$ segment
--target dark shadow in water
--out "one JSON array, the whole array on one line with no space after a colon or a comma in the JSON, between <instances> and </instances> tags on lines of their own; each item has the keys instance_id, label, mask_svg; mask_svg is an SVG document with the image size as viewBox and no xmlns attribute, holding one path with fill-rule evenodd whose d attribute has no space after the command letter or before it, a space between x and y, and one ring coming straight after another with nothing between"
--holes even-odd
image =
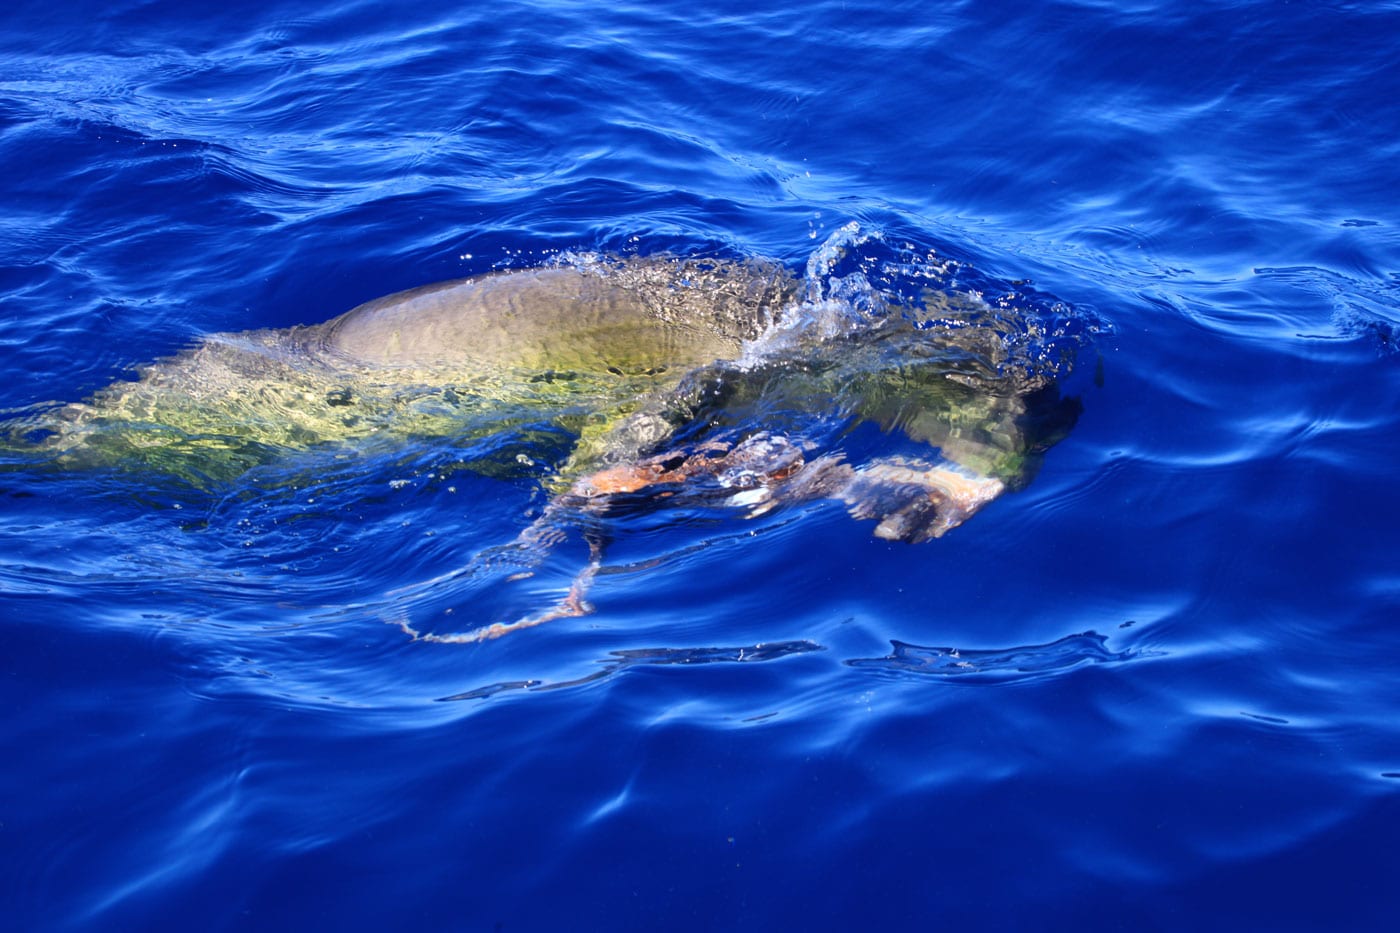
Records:
<instances>
[{"instance_id":1,"label":"dark shadow in water","mask_svg":"<svg viewBox=\"0 0 1400 933\"><path fill-rule=\"evenodd\" d=\"M892 640L893 651L885 657L846 660L846 665L873 670L878 673L897 676L936 677L959 683L1003 683L1038 678L1083 665L1122 662L1147 655L1136 651L1112 652L1107 646L1107 636L1090 631L1064 637L1046 644L996 649L961 649L950 647L925 647Z\"/></svg>"},{"instance_id":2,"label":"dark shadow in water","mask_svg":"<svg viewBox=\"0 0 1400 933\"><path fill-rule=\"evenodd\" d=\"M618 650L610 652L610 657L600 661L601 668L581 678L548 683L536 679L495 683L454 695L438 698L441 702L489 698L503 692L517 690L549 690L580 686L612 677L637 665L671 665L761 662L775 660L793 655L825 650L824 646L808 640L788 641L733 647L677 648L651 648Z\"/></svg>"}]
</instances>

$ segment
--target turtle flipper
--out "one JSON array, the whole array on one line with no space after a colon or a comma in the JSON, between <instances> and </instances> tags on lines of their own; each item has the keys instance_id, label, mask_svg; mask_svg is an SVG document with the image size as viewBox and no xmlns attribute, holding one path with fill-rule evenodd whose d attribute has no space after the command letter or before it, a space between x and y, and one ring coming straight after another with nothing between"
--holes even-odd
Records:
<instances>
[{"instance_id":1,"label":"turtle flipper","mask_svg":"<svg viewBox=\"0 0 1400 933\"><path fill-rule=\"evenodd\" d=\"M589 561L573 578L566 594L546 609L506 622L489 623L465 631L440 633L422 631L411 624L405 611L400 609L385 620L396 625L414 641L443 644L470 644L494 639L509 633L559 619L582 617L592 613L595 609L586 597L601 566L604 542L600 535L585 530L584 536L589 546ZM554 522L558 515L548 513L522 532L510 546L490 549L479 554L463 568L418 585L396 591L398 596L422 592L440 584L478 577L488 572L507 573L502 582L509 582L533 576L536 567L546 559L551 549L566 537L565 530Z\"/></svg>"},{"instance_id":2,"label":"turtle flipper","mask_svg":"<svg viewBox=\"0 0 1400 933\"><path fill-rule=\"evenodd\" d=\"M552 508L568 507L596 513L606 511L619 495L649 494L653 488L666 488L667 495L720 501L746 510L751 518L782 504L832 498L844 503L853 518L876 520L875 537L917 543L942 536L1002 493L1006 487L1000 479L974 474L948 461L935 462L899 457L882 458L857 467L849 464L837 453L807 461L801 444L779 434L760 432L732 445L717 442L606 467L576 481L569 492L557 499Z\"/></svg>"},{"instance_id":3,"label":"turtle flipper","mask_svg":"<svg viewBox=\"0 0 1400 933\"><path fill-rule=\"evenodd\" d=\"M833 491L833 496L846 503L854 518L879 518L874 534L878 538L916 543L942 536L1002 493L1006 486L998 479L970 474L948 463L937 463L901 458L885 458L855 469L845 485Z\"/></svg>"}]
</instances>

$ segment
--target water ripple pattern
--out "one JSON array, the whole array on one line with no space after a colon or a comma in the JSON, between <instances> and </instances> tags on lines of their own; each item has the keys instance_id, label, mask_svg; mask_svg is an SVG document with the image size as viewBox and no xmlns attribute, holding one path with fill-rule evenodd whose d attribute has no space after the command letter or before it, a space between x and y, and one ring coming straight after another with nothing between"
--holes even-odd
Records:
<instances>
[{"instance_id":1,"label":"water ripple pattern","mask_svg":"<svg viewBox=\"0 0 1400 933\"><path fill-rule=\"evenodd\" d=\"M1400 59L1397 3L885 2L439 2L13 1L0 20L0 698L0 915L10 930L752 929L1391 929L1400 874L1400 524ZM712 269L769 269L780 297L726 353L681 367L421 369L378 379L296 336L380 296L454 279L558 274L646 289L662 311L744 292L704 285ZM582 326L555 306L553 336Z\"/></svg>"}]
</instances>

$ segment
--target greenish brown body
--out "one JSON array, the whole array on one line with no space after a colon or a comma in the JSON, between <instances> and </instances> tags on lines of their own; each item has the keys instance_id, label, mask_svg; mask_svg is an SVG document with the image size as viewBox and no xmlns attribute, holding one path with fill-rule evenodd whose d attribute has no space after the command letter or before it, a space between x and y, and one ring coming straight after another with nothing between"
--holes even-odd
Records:
<instances>
[{"instance_id":1,"label":"greenish brown body","mask_svg":"<svg viewBox=\"0 0 1400 933\"><path fill-rule=\"evenodd\" d=\"M1027 457L1042 440L1027 434L1028 402L1048 381L1001 372L1006 349L997 330L978 322L980 306L934 293L922 307L845 323L834 329L808 318L822 308L797 301L799 283L789 272L771 263L660 257L502 272L421 287L368 302L322 324L210 336L186 352L141 368L137 380L114 383L88 399L9 426L9 435L42 440L29 448L59 466L103 465L169 473L199 485L228 480L289 450L372 437L450 437L468 440L547 421L576 436L575 450L550 484L557 492L588 471L657 453L680 427L697 424L789 430L810 415L870 421L929 446L963 469L1016 486L1028 475Z\"/></svg>"},{"instance_id":2,"label":"greenish brown body","mask_svg":"<svg viewBox=\"0 0 1400 933\"><path fill-rule=\"evenodd\" d=\"M741 264L714 267L693 281L729 284L752 301L746 317L722 300L734 294L693 284L683 291L677 285L677 268L651 270L652 275L639 275L645 266L624 267L627 273L599 274L567 267L489 275L426 286L368 302L325 324L304 329L307 341L354 365L412 369L440 367L444 371L523 370L626 374L652 374L737 356L744 341L755 337L793 286L777 269Z\"/></svg>"},{"instance_id":3,"label":"greenish brown body","mask_svg":"<svg viewBox=\"0 0 1400 933\"><path fill-rule=\"evenodd\" d=\"M210 336L186 352L141 368L137 380L114 383L89 399L10 426L10 435L44 435L41 448L59 465L124 465L173 473L198 483L227 479L288 449L373 436L471 436L546 417L555 419L582 437L581 449L594 449L611 424L668 390L694 367L737 356L743 344L769 325L796 294L796 281L780 267L760 262L651 258L581 267L565 266L503 272L426 286L367 302L323 324Z\"/></svg>"}]
</instances>

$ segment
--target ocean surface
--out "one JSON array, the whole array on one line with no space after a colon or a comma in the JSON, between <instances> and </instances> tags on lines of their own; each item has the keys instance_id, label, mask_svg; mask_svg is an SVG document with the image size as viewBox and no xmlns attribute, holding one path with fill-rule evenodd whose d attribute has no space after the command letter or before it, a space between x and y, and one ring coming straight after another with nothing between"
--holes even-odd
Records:
<instances>
[{"instance_id":1,"label":"ocean surface","mask_svg":"<svg viewBox=\"0 0 1400 933\"><path fill-rule=\"evenodd\" d=\"M805 500L754 517L724 502L647 499L602 518L609 540L588 597L594 611L467 644L413 639L521 616L558 601L591 557L578 534L540 553L533 578L461 574L538 518L568 438L519 433L312 446L204 486L151 470L65 466L9 444L0 454L0 920L6 930L332 930L1393 929L1400 912L1400 10L1397 2L588 2L17 2L0 12L0 416L13 430L218 334L322 322L374 297L444 279L617 257L757 257L781 264L828 304L933 291L1019 315L1002 336L1082 408L1031 478L935 541L887 541L837 500ZM897 431L854 425L827 438L848 459L912 453Z\"/></svg>"}]
</instances>

